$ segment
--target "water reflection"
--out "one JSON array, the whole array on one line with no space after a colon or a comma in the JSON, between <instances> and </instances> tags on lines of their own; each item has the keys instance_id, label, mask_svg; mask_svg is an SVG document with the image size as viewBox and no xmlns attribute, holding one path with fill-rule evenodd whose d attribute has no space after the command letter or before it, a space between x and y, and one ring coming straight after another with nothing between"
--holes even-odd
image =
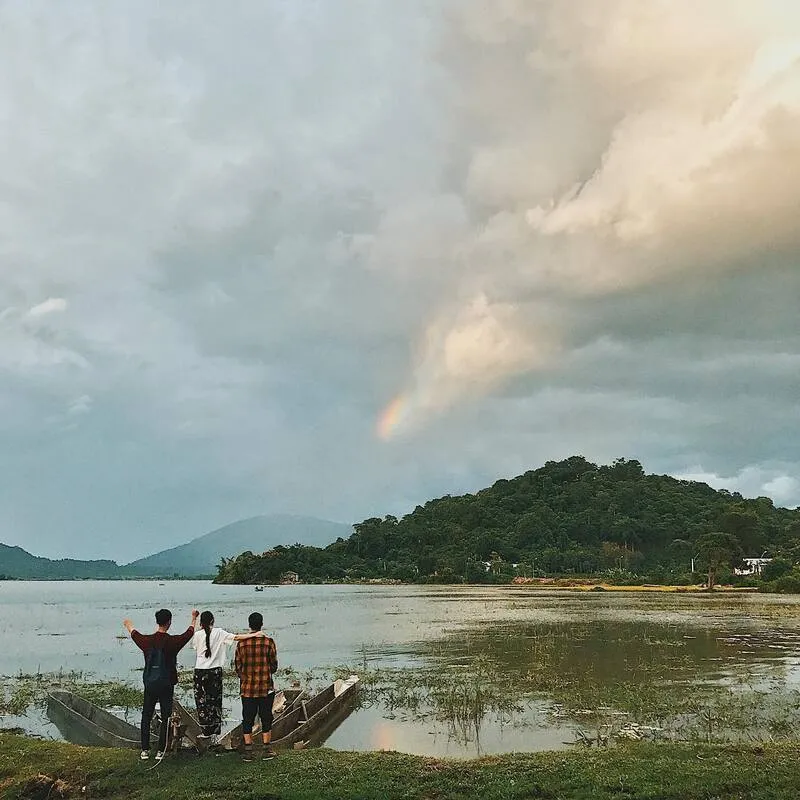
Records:
<instances>
[{"instance_id":1,"label":"water reflection","mask_svg":"<svg viewBox=\"0 0 800 800\"><path fill-rule=\"evenodd\" d=\"M732 740L793 737L798 725L800 644L794 601L784 604L771 598L733 597L688 598L627 596L598 599L572 596L548 597L552 605L541 609L542 594L515 598L497 609L506 619L487 619L480 625L463 625L438 638L417 643L417 670L377 670L373 677L374 701L383 719L400 720L404 728L404 746L416 752L431 750L423 741L424 736L448 738L448 752L455 748L463 754L563 747L571 743L608 744L621 738ZM486 598L480 591L466 597L432 592L429 599L443 604L455 599L485 606ZM384 723L374 728L378 740L389 738Z\"/></svg>"}]
</instances>

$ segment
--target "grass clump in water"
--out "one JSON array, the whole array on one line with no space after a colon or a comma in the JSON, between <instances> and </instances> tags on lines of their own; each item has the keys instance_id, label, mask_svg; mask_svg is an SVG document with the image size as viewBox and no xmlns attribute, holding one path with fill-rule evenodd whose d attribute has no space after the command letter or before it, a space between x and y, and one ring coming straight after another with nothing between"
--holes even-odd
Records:
<instances>
[{"instance_id":1,"label":"grass clump in water","mask_svg":"<svg viewBox=\"0 0 800 800\"><path fill-rule=\"evenodd\" d=\"M432 719L446 723L451 739L465 743L477 741L481 722L493 716L498 723L520 726L566 726L575 730L575 742L587 745L610 744L624 740L727 742L797 740L800 729L800 692L785 682L782 660L770 661L771 641L748 634L744 637L720 636L718 630L700 630L679 624L629 624L608 619L585 624L531 623L501 625L471 631L420 645L421 667L401 669L365 669L340 668L340 676L355 671L362 675L365 702L383 705L387 716L420 722ZM543 707L550 711L543 719Z\"/></svg>"},{"instance_id":2,"label":"grass clump in water","mask_svg":"<svg viewBox=\"0 0 800 800\"><path fill-rule=\"evenodd\" d=\"M114 680L96 680L91 674L80 671L62 671L55 672L20 673L13 677L0 678L0 715L22 716L34 708L45 708L47 701L47 695L54 690L64 690L74 692L94 704L106 708L113 707L127 710L141 706L143 695L142 690L125 682Z\"/></svg>"}]
</instances>

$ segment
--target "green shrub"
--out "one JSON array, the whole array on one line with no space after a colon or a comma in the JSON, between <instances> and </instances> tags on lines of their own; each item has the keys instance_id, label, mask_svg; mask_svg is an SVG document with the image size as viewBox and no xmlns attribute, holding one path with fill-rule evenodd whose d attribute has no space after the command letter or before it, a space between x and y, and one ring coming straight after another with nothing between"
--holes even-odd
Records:
<instances>
[{"instance_id":1,"label":"green shrub","mask_svg":"<svg viewBox=\"0 0 800 800\"><path fill-rule=\"evenodd\" d=\"M779 557L764 565L761 575L765 582L772 582L792 572L793 566L791 562L787 559Z\"/></svg>"},{"instance_id":2,"label":"green shrub","mask_svg":"<svg viewBox=\"0 0 800 800\"><path fill-rule=\"evenodd\" d=\"M800 594L800 570L794 569L793 571L778 578L778 579L764 583L761 588L762 592L785 594Z\"/></svg>"}]
</instances>

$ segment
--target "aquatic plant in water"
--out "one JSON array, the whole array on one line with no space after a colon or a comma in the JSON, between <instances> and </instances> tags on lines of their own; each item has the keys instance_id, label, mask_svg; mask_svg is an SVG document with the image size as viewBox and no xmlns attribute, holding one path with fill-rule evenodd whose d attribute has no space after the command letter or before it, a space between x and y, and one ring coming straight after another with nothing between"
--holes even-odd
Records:
<instances>
[{"instance_id":1,"label":"aquatic plant in water","mask_svg":"<svg viewBox=\"0 0 800 800\"><path fill-rule=\"evenodd\" d=\"M141 706L143 697L142 690L122 681L94 679L91 674L80 671L61 671L55 672L20 673L13 677L0 678L0 716L24 716L31 708L45 708L48 693L56 689L60 689L75 692L98 706L119 708L127 710Z\"/></svg>"}]
</instances>

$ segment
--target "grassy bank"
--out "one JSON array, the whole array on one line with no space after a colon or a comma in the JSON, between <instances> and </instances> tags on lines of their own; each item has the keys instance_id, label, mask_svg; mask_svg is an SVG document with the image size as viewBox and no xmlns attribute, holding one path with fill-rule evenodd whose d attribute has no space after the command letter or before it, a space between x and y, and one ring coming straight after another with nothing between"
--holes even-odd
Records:
<instances>
[{"instance_id":1,"label":"grassy bank","mask_svg":"<svg viewBox=\"0 0 800 800\"><path fill-rule=\"evenodd\" d=\"M85 748L30 739L12 734L0 734L0 797L15 798L101 797L108 798L195 800L202 798L309 800L320 798L381 798L436 798L533 798L597 800L622 799L696 800L714 798L760 800L796 799L800 767L800 744L730 747L637 744L605 750L489 757L472 761L447 761L388 753L346 753L324 750L286 753L274 762L242 764L235 754L213 757L180 756L148 772L134 752Z\"/></svg>"}]
</instances>

